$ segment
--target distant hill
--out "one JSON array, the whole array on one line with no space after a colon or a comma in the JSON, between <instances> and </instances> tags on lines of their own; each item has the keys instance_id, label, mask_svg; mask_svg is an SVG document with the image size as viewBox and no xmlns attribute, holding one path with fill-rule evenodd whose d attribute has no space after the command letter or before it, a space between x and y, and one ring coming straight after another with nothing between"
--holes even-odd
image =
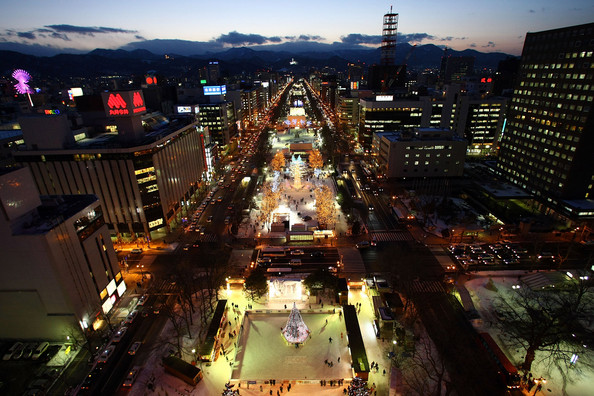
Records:
<instances>
[{"instance_id":1,"label":"distant hill","mask_svg":"<svg viewBox=\"0 0 594 396\"><path fill-rule=\"evenodd\" d=\"M315 67L320 68L327 66L342 71L346 70L349 62L363 62L369 66L380 61L380 48L370 49L361 46L347 47L343 44L301 43L288 43L248 48L244 47L227 49L216 52L204 52L205 48L201 43L178 40L152 40L141 42L145 48L136 48L111 50L105 49L96 49L86 54L62 54L50 56L40 56L26 55L16 51L0 50L0 75L9 75L15 68L22 68L38 76L70 77L74 76L89 77L111 74L122 74L126 75L141 74L153 69L166 76L195 74L195 70L204 66L212 59L220 60L223 73L232 74L243 72L250 73L263 68L269 68L273 70L285 69L303 72ZM409 43L397 44L396 55L399 64L410 53L407 64L409 70L431 68L438 68L444 52L442 48L431 44L418 46L413 49ZM448 56L475 56L475 68L496 68L500 61L510 56L503 53L483 53L469 49L462 51L447 50ZM292 58L298 62L297 66L289 65Z\"/></svg>"}]
</instances>

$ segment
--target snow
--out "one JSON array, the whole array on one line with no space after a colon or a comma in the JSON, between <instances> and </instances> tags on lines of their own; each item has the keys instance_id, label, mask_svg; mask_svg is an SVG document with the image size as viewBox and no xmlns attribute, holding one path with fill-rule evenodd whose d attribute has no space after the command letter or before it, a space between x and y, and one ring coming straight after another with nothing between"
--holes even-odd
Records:
<instances>
[{"instance_id":1,"label":"snow","mask_svg":"<svg viewBox=\"0 0 594 396\"><path fill-rule=\"evenodd\" d=\"M493 313L493 301L500 296L510 295L514 292L511 286L517 284L518 276L530 273L525 271L506 271L504 272L481 272L473 275L471 279L464 283L482 320L475 322L475 327L479 331L489 332L514 365L518 366L522 362L524 355L522 349L509 349L509 339L493 323L498 320ZM563 383L561 375L557 369L547 367L539 358L542 354L537 353L536 358L532 366L532 375L536 378L542 377L547 379L547 383L537 395L553 395L584 396L593 395L594 372L588 370L578 361L572 374L575 378L568 382L564 394L562 389ZM491 279L497 291L486 287Z\"/></svg>"}]
</instances>

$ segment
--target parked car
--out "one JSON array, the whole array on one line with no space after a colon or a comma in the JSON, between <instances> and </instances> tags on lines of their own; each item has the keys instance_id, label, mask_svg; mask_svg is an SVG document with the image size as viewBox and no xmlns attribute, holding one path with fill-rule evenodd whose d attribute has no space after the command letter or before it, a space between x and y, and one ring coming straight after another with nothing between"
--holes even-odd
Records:
<instances>
[{"instance_id":1,"label":"parked car","mask_svg":"<svg viewBox=\"0 0 594 396\"><path fill-rule=\"evenodd\" d=\"M25 359L29 359L31 358L34 351L36 350L38 343L27 343L24 349L22 358Z\"/></svg>"},{"instance_id":2,"label":"parked car","mask_svg":"<svg viewBox=\"0 0 594 396\"><path fill-rule=\"evenodd\" d=\"M303 255L304 253L304 251L300 249L295 249L297 250L291 250L291 255Z\"/></svg>"},{"instance_id":3,"label":"parked car","mask_svg":"<svg viewBox=\"0 0 594 396\"><path fill-rule=\"evenodd\" d=\"M13 352L12 355L12 359L15 360L19 360L22 356L25 348L25 344L21 343L17 343L19 344Z\"/></svg>"},{"instance_id":4,"label":"parked car","mask_svg":"<svg viewBox=\"0 0 594 396\"><path fill-rule=\"evenodd\" d=\"M146 303L147 297L147 295L144 295L140 297L137 304L138 306L142 306Z\"/></svg>"},{"instance_id":5,"label":"parked car","mask_svg":"<svg viewBox=\"0 0 594 396\"><path fill-rule=\"evenodd\" d=\"M38 360L40 357L46 350L49 346L49 343L47 342L41 342L36 348L32 354L32 360Z\"/></svg>"},{"instance_id":6,"label":"parked car","mask_svg":"<svg viewBox=\"0 0 594 396\"><path fill-rule=\"evenodd\" d=\"M131 250L131 254L141 254L143 250L142 248L136 248Z\"/></svg>"},{"instance_id":7,"label":"parked car","mask_svg":"<svg viewBox=\"0 0 594 396\"><path fill-rule=\"evenodd\" d=\"M17 350L22 350L23 346L23 343L19 342L15 342L6 352L3 356L3 360L11 360L14 354Z\"/></svg>"}]
</instances>

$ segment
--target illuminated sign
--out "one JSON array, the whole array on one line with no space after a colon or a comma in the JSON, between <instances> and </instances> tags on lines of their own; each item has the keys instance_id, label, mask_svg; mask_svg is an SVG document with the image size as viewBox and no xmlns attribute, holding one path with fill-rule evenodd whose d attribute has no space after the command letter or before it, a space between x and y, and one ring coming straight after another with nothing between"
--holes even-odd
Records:
<instances>
[{"instance_id":1,"label":"illuminated sign","mask_svg":"<svg viewBox=\"0 0 594 396\"><path fill-rule=\"evenodd\" d=\"M205 86L203 87L204 93L204 95L222 95L226 94L226 85L219 85L215 86Z\"/></svg>"},{"instance_id":2,"label":"illuminated sign","mask_svg":"<svg viewBox=\"0 0 594 396\"><path fill-rule=\"evenodd\" d=\"M108 283L107 287L108 295L111 296L115 292L116 288L116 286L115 279L113 279Z\"/></svg>"},{"instance_id":3,"label":"illuminated sign","mask_svg":"<svg viewBox=\"0 0 594 396\"><path fill-rule=\"evenodd\" d=\"M190 106L177 106L177 113L180 114L188 113L192 113L192 107Z\"/></svg>"},{"instance_id":4,"label":"illuminated sign","mask_svg":"<svg viewBox=\"0 0 594 396\"><path fill-rule=\"evenodd\" d=\"M376 97L376 101L393 101L394 98L393 95L377 95Z\"/></svg>"},{"instance_id":5,"label":"illuminated sign","mask_svg":"<svg viewBox=\"0 0 594 396\"><path fill-rule=\"evenodd\" d=\"M481 79L481 83L490 83L492 82L492 78L484 78L484 77Z\"/></svg>"},{"instance_id":6,"label":"illuminated sign","mask_svg":"<svg viewBox=\"0 0 594 396\"><path fill-rule=\"evenodd\" d=\"M81 96L83 95L83 91L82 88L78 87L73 87L75 88L72 88L67 91L68 93L69 99L73 101L74 97Z\"/></svg>"},{"instance_id":7,"label":"illuminated sign","mask_svg":"<svg viewBox=\"0 0 594 396\"><path fill-rule=\"evenodd\" d=\"M148 86L149 85L156 85L157 83L157 78L152 76L147 76L145 80Z\"/></svg>"},{"instance_id":8,"label":"illuminated sign","mask_svg":"<svg viewBox=\"0 0 594 396\"><path fill-rule=\"evenodd\" d=\"M121 297L124 293L126 289L126 286L125 281L121 281L119 285L117 287L118 296Z\"/></svg>"},{"instance_id":9,"label":"illuminated sign","mask_svg":"<svg viewBox=\"0 0 594 396\"><path fill-rule=\"evenodd\" d=\"M141 91L123 91L119 92L106 92L102 93L103 101L107 116L130 116L144 114L146 110L144 99Z\"/></svg>"},{"instance_id":10,"label":"illuminated sign","mask_svg":"<svg viewBox=\"0 0 594 396\"><path fill-rule=\"evenodd\" d=\"M151 220L148 224L150 229L157 227L163 224L163 218L159 218L159 219L152 221Z\"/></svg>"},{"instance_id":11,"label":"illuminated sign","mask_svg":"<svg viewBox=\"0 0 594 396\"><path fill-rule=\"evenodd\" d=\"M200 82L200 84L206 84L207 82L207 80L203 79L201 79Z\"/></svg>"},{"instance_id":12,"label":"illuminated sign","mask_svg":"<svg viewBox=\"0 0 594 396\"><path fill-rule=\"evenodd\" d=\"M359 88L359 83L358 81L354 81L350 83L350 86L352 90L358 90Z\"/></svg>"},{"instance_id":13,"label":"illuminated sign","mask_svg":"<svg viewBox=\"0 0 594 396\"><path fill-rule=\"evenodd\" d=\"M44 109L44 114L49 115L56 115L60 114L60 110L54 109L46 109L45 111Z\"/></svg>"}]
</instances>

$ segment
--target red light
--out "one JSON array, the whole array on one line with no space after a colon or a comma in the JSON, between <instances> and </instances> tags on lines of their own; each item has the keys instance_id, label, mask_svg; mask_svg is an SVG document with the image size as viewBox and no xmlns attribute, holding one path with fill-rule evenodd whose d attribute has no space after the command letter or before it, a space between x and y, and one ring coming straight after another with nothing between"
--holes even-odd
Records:
<instances>
[{"instance_id":1,"label":"red light","mask_svg":"<svg viewBox=\"0 0 594 396\"><path fill-rule=\"evenodd\" d=\"M482 78L481 81L481 83L485 83L486 82L486 78Z\"/></svg>"},{"instance_id":2,"label":"red light","mask_svg":"<svg viewBox=\"0 0 594 396\"><path fill-rule=\"evenodd\" d=\"M153 83L153 78L151 77L147 77L146 79L146 83L150 85L154 84Z\"/></svg>"},{"instance_id":3,"label":"red light","mask_svg":"<svg viewBox=\"0 0 594 396\"><path fill-rule=\"evenodd\" d=\"M135 107L139 107L143 105L144 103L142 98L140 94L140 92L134 92L133 97L133 104Z\"/></svg>"},{"instance_id":4,"label":"red light","mask_svg":"<svg viewBox=\"0 0 594 396\"><path fill-rule=\"evenodd\" d=\"M156 84L157 84L157 79L155 76L153 79L153 83Z\"/></svg>"},{"instance_id":5,"label":"red light","mask_svg":"<svg viewBox=\"0 0 594 396\"><path fill-rule=\"evenodd\" d=\"M489 83L491 83L492 82L492 78L488 78L487 81Z\"/></svg>"},{"instance_id":6,"label":"red light","mask_svg":"<svg viewBox=\"0 0 594 396\"><path fill-rule=\"evenodd\" d=\"M110 94L107 104L111 109L116 108L120 108L124 109L128 106L127 105L123 98L122 98L120 94Z\"/></svg>"}]
</instances>

